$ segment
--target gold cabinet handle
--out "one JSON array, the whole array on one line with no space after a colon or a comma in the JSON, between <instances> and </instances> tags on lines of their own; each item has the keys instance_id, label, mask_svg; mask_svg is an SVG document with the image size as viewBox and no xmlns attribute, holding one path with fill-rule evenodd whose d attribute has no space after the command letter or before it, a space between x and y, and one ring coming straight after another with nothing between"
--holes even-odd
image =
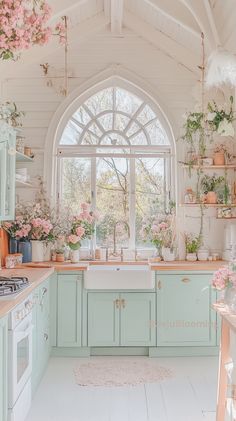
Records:
<instances>
[{"instance_id":1,"label":"gold cabinet handle","mask_svg":"<svg viewBox=\"0 0 236 421\"><path fill-rule=\"evenodd\" d=\"M183 283L187 283L191 281L190 280L189 278L182 278L181 282L182 281Z\"/></svg>"},{"instance_id":2,"label":"gold cabinet handle","mask_svg":"<svg viewBox=\"0 0 236 421\"><path fill-rule=\"evenodd\" d=\"M119 309L120 307L120 301L121 300L117 299L113 301L115 302L114 303L116 307L116 309Z\"/></svg>"},{"instance_id":3,"label":"gold cabinet handle","mask_svg":"<svg viewBox=\"0 0 236 421\"><path fill-rule=\"evenodd\" d=\"M158 289L161 290L162 288L162 282L159 280L157 284Z\"/></svg>"},{"instance_id":4,"label":"gold cabinet handle","mask_svg":"<svg viewBox=\"0 0 236 421\"><path fill-rule=\"evenodd\" d=\"M123 299L122 298L121 303L123 310L126 306L126 303L125 299Z\"/></svg>"}]
</instances>

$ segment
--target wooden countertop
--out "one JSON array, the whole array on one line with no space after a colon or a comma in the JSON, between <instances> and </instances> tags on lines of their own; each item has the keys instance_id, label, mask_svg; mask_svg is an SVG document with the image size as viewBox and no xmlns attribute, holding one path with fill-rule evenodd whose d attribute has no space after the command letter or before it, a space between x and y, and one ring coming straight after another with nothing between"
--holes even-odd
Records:
<instances>
[{"instance_id":1,"label":"wooden countertop","mask_svg":"<svg viewBox=\"0 0 236 421\"><path fill-rule=\"evenodd\" d=\"M54 272L54 268L36 268L32 269L24 267L20 269L3 269L0 271L0 275L8 277L11 276L24 276L28 277L30 285L14 298L8 297L10 298L0 298L0 317L4 317L8 313L18 304L24 300L35 288L43 282Z\"/></svg>"},{"instance_id":2,"label":"wooden countertop","mask_svg":"<svg viewBox=\"0 0 236 421\"><path fill-rule=\"evenodd\" d=\"M219 269L219 268L228 264L228 262L224 261L216 261L212 262L206 261L207 262L202 261L192 262L184 261L162 262L155 262L154 260L146 261L113 261L83 261L76 263L71 263L70 261L61 263L57 262L27 263L29 264L24 265L25 267L38 268L53 268L57 271L86 271L89 265L150 265L151 270L160 271L172 270L175 271L181 270L198 271L209 271L213 272Z\"/></svg>"},{"instance_id":3,"label":"wooden countertop","mask_svg":"<svg viewBox=\"0 0 236 421\"><path fill-rule=\"evenodd\" d=\"M224 266L225 266L229 265L227 261L218 260L220 261L198 261L194 262L184 261L162 262L156 262L150 263L151 267L152 270L159 271L172 271L170 270L177 271L208 271L213 272Z\"/></svg>"},{"instance_id":4,"label":"wooden countertop","mask_svg":"<svg viewBox=\"0 0 236 421\"><path fill-rule=\"evenodd\" d=\"M231 329L233 329L236 333L236 315L233 314L229 312L226 305L222 302L218 302L212 305L212 306L215 311L223 318L225 319L228 324L229 324Z\"/></svg>"}]
</instances>

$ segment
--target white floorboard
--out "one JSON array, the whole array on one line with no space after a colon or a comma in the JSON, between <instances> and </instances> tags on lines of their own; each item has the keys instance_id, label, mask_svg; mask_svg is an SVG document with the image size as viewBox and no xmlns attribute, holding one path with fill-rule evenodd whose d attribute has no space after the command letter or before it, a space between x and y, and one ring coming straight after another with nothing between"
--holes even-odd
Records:
<instances>
[{"instance_id":1,"label":"white floorboard","mask_svg":"<svg viewBox=\"0 0 236 421\"><path fill-rule=\"evenodd\" d=\"M215 419L217 371L218 365L216 357L197 357L181 358L158 358L159 364L173 370L175 376L160 383L135 386L115 387L86 387L78 386L75 381L73 370L81 359L71 358L51 358L48 367L33 401L31 409L26 421L211 421Z\"/></svg>"}]
</instances>

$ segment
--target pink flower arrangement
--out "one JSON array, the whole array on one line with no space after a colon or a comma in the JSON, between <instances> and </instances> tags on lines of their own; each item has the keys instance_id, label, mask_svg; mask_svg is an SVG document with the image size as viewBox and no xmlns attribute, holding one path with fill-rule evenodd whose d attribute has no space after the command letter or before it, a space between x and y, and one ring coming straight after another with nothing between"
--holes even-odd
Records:
<instances>
[{"instance_id":1,"label":"pink flower arrangement","mask_svg":"<svg viewBox=\"0 0 236 421\"><path fill-rule=\"evenodd\" d=\"M143 239L145 241L149 240L154 244L157 249L161 249L161 247L173 248L175 240L176 235L175 234L175 217L171 214L162 216L156 217L155 216L149 219L144 221L142 227L141 232L140 232Z\"/></svg>"},{"instance_id":2,"label":"pink flower arrangement","mask_svg":"<svg viewBox=\"0 0 236 421\"><path fill-rule=\"evenodd\" d=\"M230 286L236 287L236 273L232 271L228 268L227 267L223 267L214 273L212 281L212 287L220 291L225 289Z\"/></svg>"},{"instance_id":3,"label":"pink flower arrangement","mask_svg":"<svg viewBox=\"0 0 236 421\"><path fill-rule=\"evenodd\" d=\"M26 222L23 217L17 217L15 221L11 222L5 222L3 223L3 227L5 230L10 236L10 237L18 239L28 239L30 231L31 231L31 225Z\"/></svg>"},{"instance_id":4,"label":"pink flower arrangement","mask_svg":"<svg viewBox=\"0 0 236 421\"><path fill-rule=\"evenodd\" d=\"M51 15L51 8L45 0L0 0L0 58L5 60L10 59L18 59L20 51L28 49L33 45L43 45L48 42L52 34L52 28L47 25L49 19ZM58 23L56 26L56 32L60 37L60 41L64 36L64 30L63 23Z\"/></svg>"},{"instance_id":5,"label":"pink flower arrangement","mask_svg":"<svg viewBox=\"0 0 236 421\"><path fill-rule=\"evenodd\" d=\"M87 203L81 203L81 211L78 216L74 216L72 219L71 230L70 234L68 235L67 242L70 248L75 250L80 248L81 244L81 241L87 238L91 238L94 233L95 227L95 223L98 218L98 213L90 210L90 205Z\"/></svg>"},{"instance_id":6,"label":"pink flower arrangement","mask_svg":"<svg viewBox=\"0 0 236 421\"><path fill-rule=\"evenodd\" d=\"M50 241L53 237L52 230L53 230L53 226L50 220L45 219L41 218L37 217L39 218L32 219L31 222L31 239L34 240L42 240L40 241L46 240Z\"/></svg>"}]
</instances>

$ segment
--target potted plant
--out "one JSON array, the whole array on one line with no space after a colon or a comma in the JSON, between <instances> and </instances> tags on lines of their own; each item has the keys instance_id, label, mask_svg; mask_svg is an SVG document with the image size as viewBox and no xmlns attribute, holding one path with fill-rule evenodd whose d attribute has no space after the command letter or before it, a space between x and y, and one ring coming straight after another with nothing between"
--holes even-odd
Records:
<instances>
[{"instance_id":1,"label":"potted plant","mask_svg":"<svg viewBox=\"0 0 236 421\"><path fill-rule=\"evenodd\" d=\"M199 235L195 235L191 233L187 234L185 234L185 238L186 256L186 260L191 261L196 261L197 259L197 253L201 245L201 236Z\"/></svg>"},{"instance_id":2,"label":"potted plant","mask_svg":"<svg viewBox=\"0 0 236 421\"><path fill-rule=\"evenodd\" d=\"M55 250L56 254L56 261L59 262L64 262L65 260L64 252L64 248L59 248Z\"/></svg>"},{"instance_id":3,"label":"potted plant","mask_svg":"<svg viewBox=\"0 0 236 421\"><path fill-rule=\"evenodd\" d=\"M201 187L202 191L206 196L206 203L209 204L216 204L217 202L217 196L216 192L217 188L224 184L225 178L222 176L218 177L214 174L213 176L204 175L204 176L201 180Z\"/></svg>"},{"instance_id":4,"label":"potted plant","mask_svg":"<svg viewBox=\"0 0 236 421\"><path fill-rule=\"evenodd\" d=\"M230 103L228 111L223 108L219 108L219 107L214 100L212 103L208 103L208 113L206 117L208 126L209 126L211 130L221 136L229 136L233 137L234 136L234 132L233 121L235 120L233 108L233 96L230 96Z\"/></svg>"}]
</instances>

